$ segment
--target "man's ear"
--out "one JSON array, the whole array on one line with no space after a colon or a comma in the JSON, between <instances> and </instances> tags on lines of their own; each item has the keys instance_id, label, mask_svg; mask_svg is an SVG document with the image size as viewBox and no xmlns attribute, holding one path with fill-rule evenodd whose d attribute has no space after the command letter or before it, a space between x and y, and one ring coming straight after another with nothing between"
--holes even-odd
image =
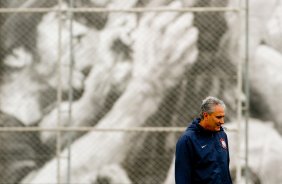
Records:
<instances>
[{"instance_id":1,"label":"man's ear","mask_svg":"<svg viewBox=\"0 0 282 184\"><path fill-rule=\"evenodd\" d=\"M208 116L208 113L207 112L203 112L203 116L206 117Z\"/></svg>"}]
</instances>

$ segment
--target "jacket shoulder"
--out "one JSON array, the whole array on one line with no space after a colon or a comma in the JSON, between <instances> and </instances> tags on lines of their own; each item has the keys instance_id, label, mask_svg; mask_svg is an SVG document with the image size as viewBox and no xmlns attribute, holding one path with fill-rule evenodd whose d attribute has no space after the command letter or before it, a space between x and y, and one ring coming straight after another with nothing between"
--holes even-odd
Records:
<instances>
[{"instance_id":1,"label":"jacket shoulder","mask_svg":"<svg viewBox=\"0 0 282 184\"><path fill-rule=\"evenodd\" d=\"M190 130L185 130L187 131L183 132L181 136L179 137L178 142L186 142L190 140L193 140L195 135L195 132Z\"/></svg>"}]
</instances>

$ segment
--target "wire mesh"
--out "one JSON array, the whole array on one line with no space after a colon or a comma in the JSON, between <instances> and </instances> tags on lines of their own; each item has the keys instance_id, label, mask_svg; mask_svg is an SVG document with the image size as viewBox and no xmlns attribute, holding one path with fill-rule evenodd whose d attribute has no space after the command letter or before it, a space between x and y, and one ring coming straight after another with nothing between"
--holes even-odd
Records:
<instances>
[{"instance_id":1,"label":"wire mesh","mask_svg":"<svg viewBox=\"0 0 282 184\"><path fill-rule=\"evenodd\" d=\"M31 0L22 1L0 0L1 52L1 85L0 89L1 127L18 127L17 131L2 129L0 133L0 183L53 183L130 184L172 184L174 147L177 139L192 119L198 115L201 102L206 96L216 96L224 100L227 106L226 122L235 121L238 101L237 87L238 79L238 61L233 60L239 55L238 43L233 40L235 34L239 40L241 32L230 27L226 14L231 13L237 15L241 9L237 6L229 6L229 2L224 0L164 1L122 1L76 0L71 8L68 0L64 1L60 7L56 0L35 1ZM59 86L62 90L62 102L57 101L57 94ZM58 135L60 139L61 154L57 155ZM254 173L251 180L259 180L258 174ZM58 67L58 57L59 53L62 66ZM58 52L58 44L62 45L62 52ZM69 101L70 89L73 101ZM57 79L61 73L61 84ZM60 158L60 167L56 164ZM56 177L59 171L60 181ZM60 119L58 128L58 114Z\"/></svg>"}]
</instances>

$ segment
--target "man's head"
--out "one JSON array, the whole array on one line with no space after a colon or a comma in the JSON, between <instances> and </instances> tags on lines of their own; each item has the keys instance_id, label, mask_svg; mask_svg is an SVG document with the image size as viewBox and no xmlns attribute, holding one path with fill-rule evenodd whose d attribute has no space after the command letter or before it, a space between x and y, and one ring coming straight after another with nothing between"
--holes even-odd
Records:
<instances>
[{"instance_id":1,"label":"man's head","mask_svg":"<svg viewBox=\"0 0 282 184\"><path fill-rule=\"evenodd\" d=\"M214 97L212 97L210 96L203 100L201 107L201 112L200 117L201 115L201 120L200 125L204 128L211 131L220 131L220 128L222 124L224 124L225 109L225 105L224 102Z\"/></svg>"}]
</instances>

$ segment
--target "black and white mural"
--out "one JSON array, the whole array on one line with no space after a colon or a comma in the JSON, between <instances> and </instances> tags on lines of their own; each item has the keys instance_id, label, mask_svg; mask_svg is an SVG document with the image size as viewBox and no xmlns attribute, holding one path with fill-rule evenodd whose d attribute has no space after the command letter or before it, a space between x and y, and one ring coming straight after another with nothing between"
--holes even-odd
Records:
<instances>
[{"instance_id":1,"label":"black and white mural","mask_svg":"<svg viewBox=\"0 0 282 184\"><path fill-rule=\"evenodd\" d=\"M198 114L201 100L209 95L216 96L224 100L227 106L226 127L231 129L237 126L237 112L238 98L246 101L246 96L237 92L238 66L244 59L246 34L243 14L233 11L193 12L171 11L119 12L76 12L71 15L67 12L49 11L51 12L0 12L0 127L38 128L75 127L114 128L123 129L139 127L185 127ZM74 131L63 131L59 133L55 131L0 131L0 183L24 183L57 183L59 172L60 183L115 184L174 184L173 164L175 144L180 132ZM282 183L282 176L277 173L282 169L282 119L280 103L282 99L282 39L282 13L282 1L250 0L249 35L249 68L250 100L249 139L249 169L251 183ZM217 0L135 0L129 1L107 0L77 0L72 2L74 7L87 8L123 9L130 8L156 8L225 7L236 8L240 7L239 1ZM71 2L64 0L60 5L57 0L0 0L0 8L40 8L67 9ZM244 161L237 161L238 135L234 132L228 131L231 157L230 168L235 179L236 164L240 162L244 173ZM58 148L60 148L60 161L58 165ZM245 146L241 142L242 150L243 156Z\"/></svg>"}]
</instances>

